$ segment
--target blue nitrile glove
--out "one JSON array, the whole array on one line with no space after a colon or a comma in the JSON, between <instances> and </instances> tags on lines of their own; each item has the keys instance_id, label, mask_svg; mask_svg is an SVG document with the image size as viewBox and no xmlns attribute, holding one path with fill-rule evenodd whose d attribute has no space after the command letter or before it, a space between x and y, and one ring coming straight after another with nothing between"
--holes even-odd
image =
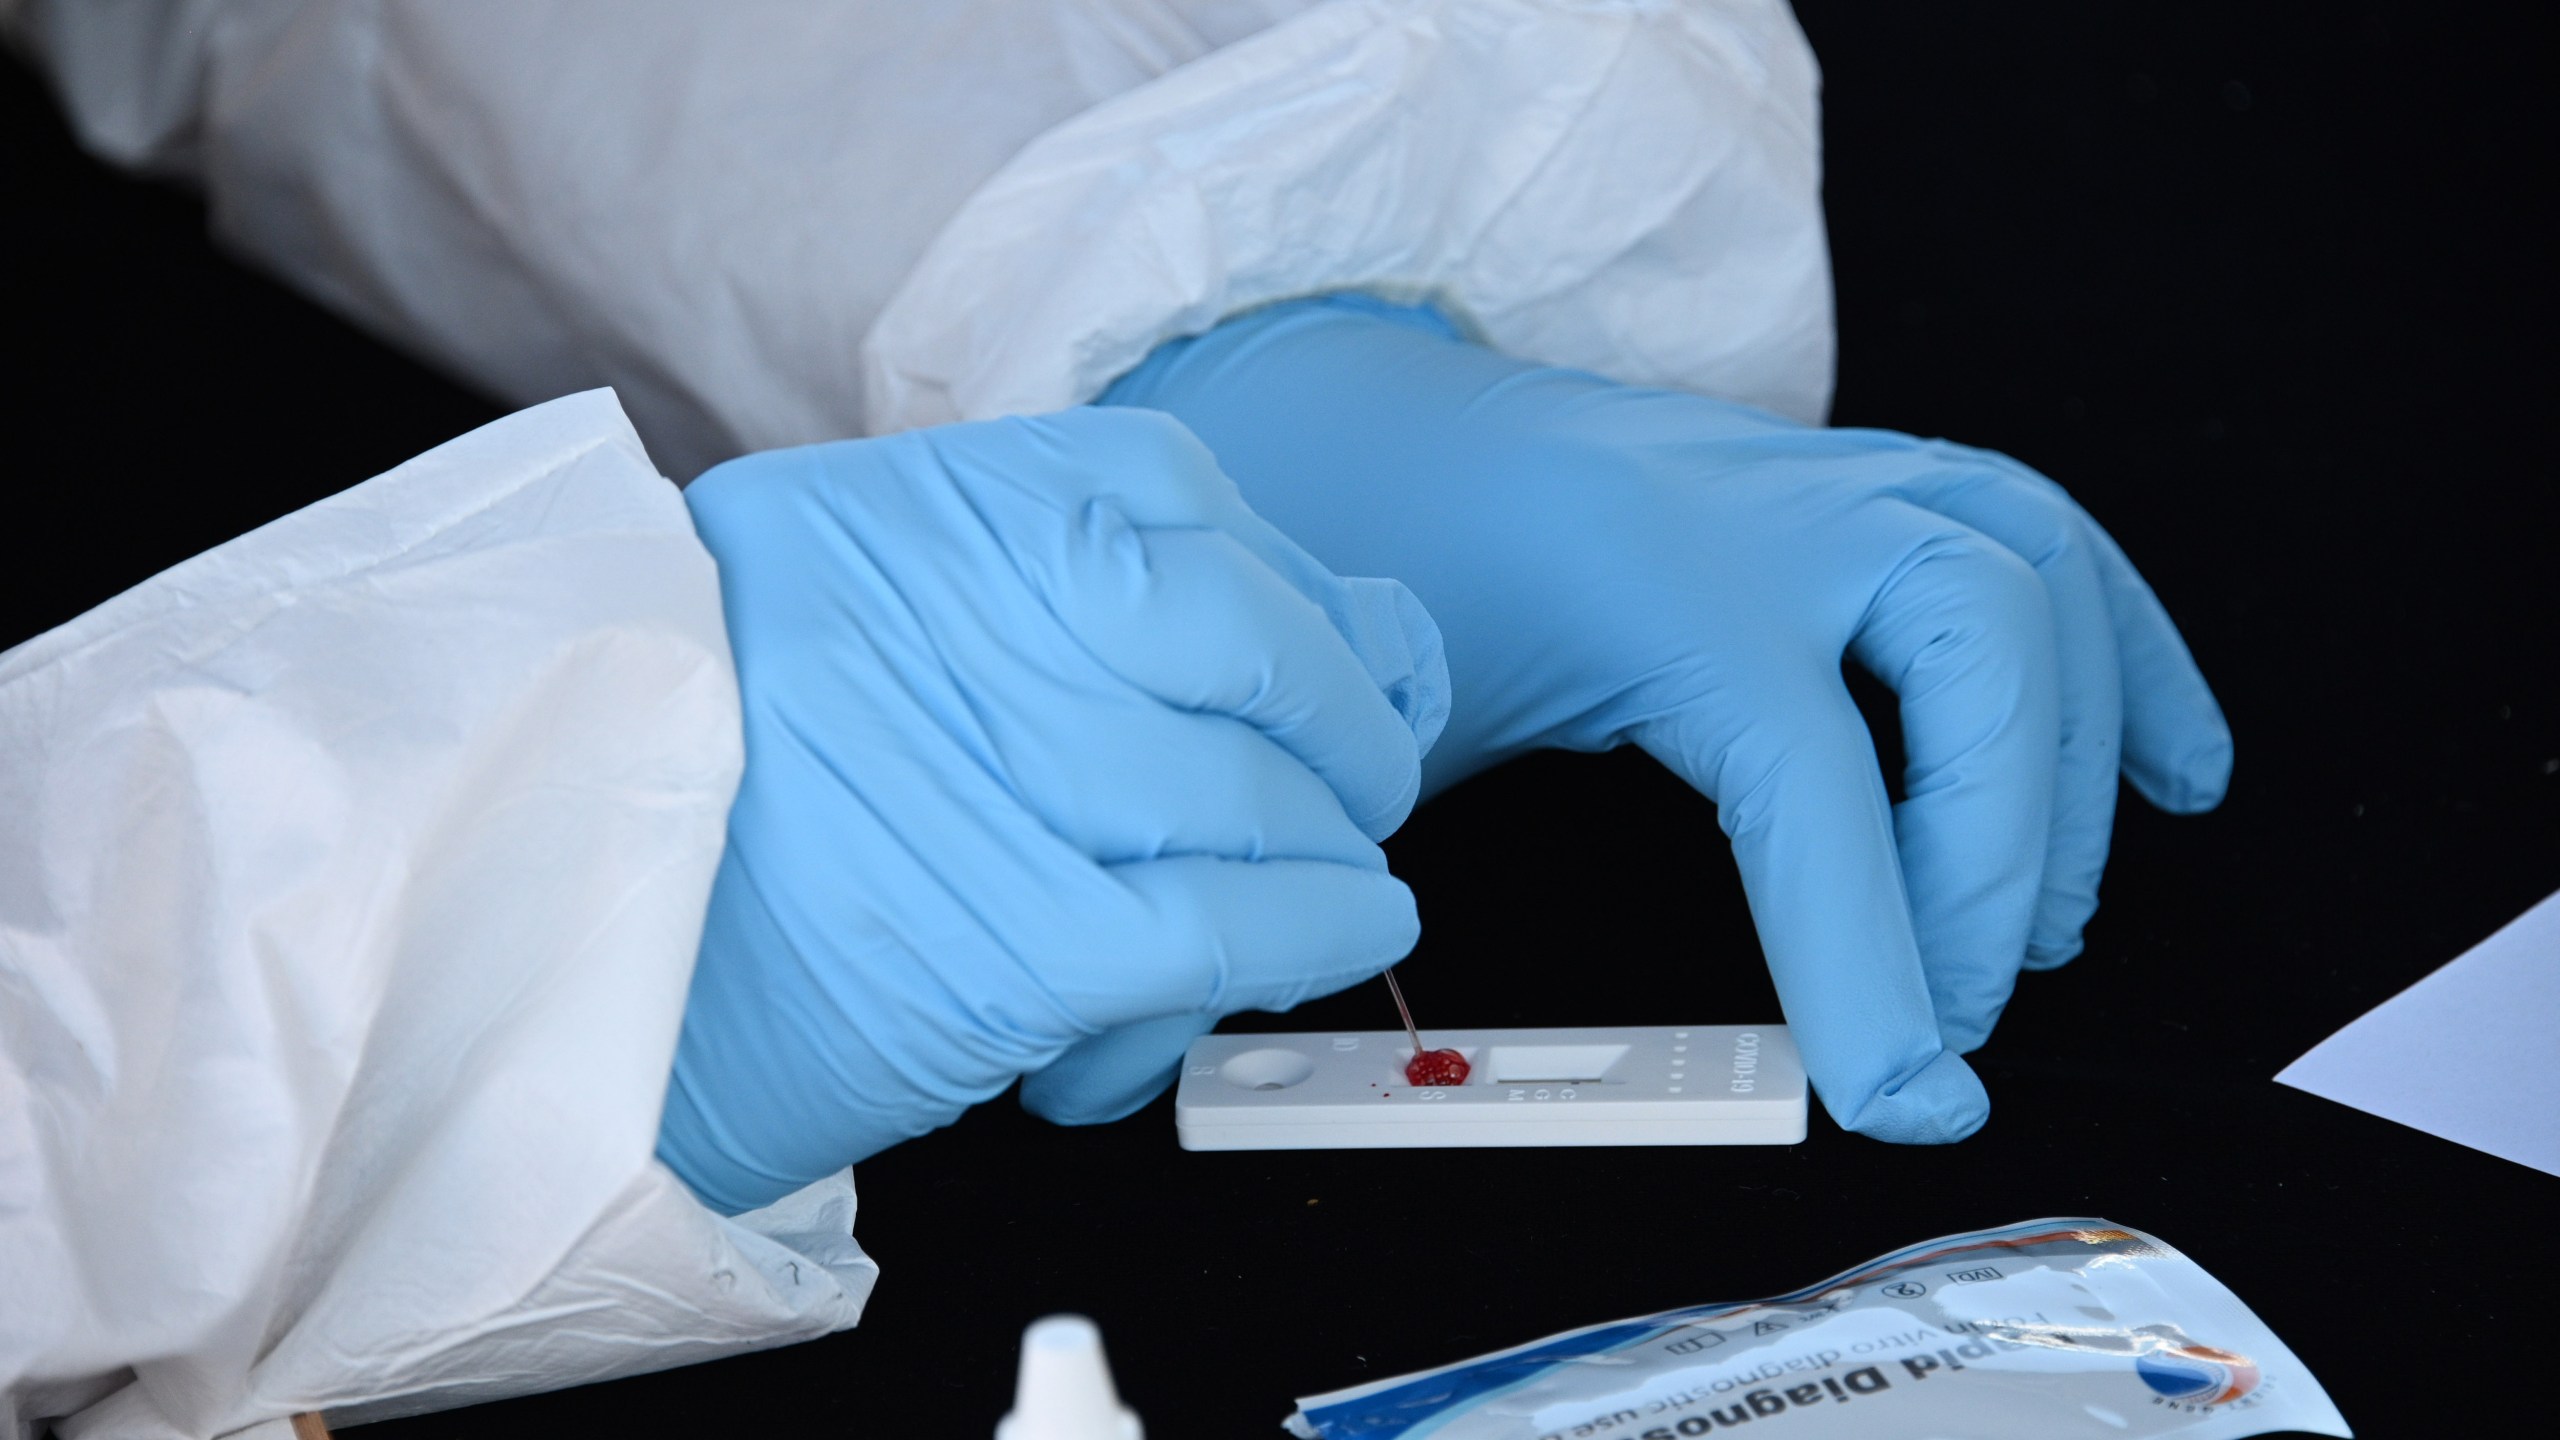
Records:
<instances>
[{"instance_id":1,"label":"blue nitrile glove","mask_svg":"<svg viewBox=\"0 0 2560 1440\"><path fill-rule=\"evenodd\" d=\"M2232 765L2229 731L2169 618L2110 538L2052 482L1997 454L1890 433L1810 428L1736 405L1523 363L1466 342L1432 312L1336 296L1272 307L1161 348L1105 398L1173 413L1203 438L1255 507L1335 569L1404 579L1443 626L1453 685L1453 718L1426 766L1426 793L1523 749L1640 744L1719 804L1784 1009L1818 1092L1841 1125L1881 1138L1918 1143L1962 1138L1987 1117L1983 1087L1957 1055L1984 1042L2022 968L2058 965L2078 952L2108 848L2119 766L2155 805L2194 812L2218 803ZM1889 807L1869 736L1839 674L1845 652L1899 692L1907 757L1905 802Z\"/></svg>"},{"instance_id":2,"label":"blue nitrile glove","mask_svg":"<svg viewBox=\"0 0 2560 1440\"><path fill-rule=\"evenodd\" d=\"M1368 977L1409 950L1418 932L1412 899L1374 843L1401 823L1419 792L1419 758L1447 712L1437 630L1401 585L1336 578L1250 511L1200 443L1160 414L1085 410L750 456L707 472L686 493L700 537L716 559L744 705L746 770L732 811L662 1121L659 1154L708 1204L734 1211L762 1205L898 1141L943 1124L1026 1074L1025 1104L1056 1119L1108 1119L1160 1090L1190 1038L1239 1008L1281 1009Z\"/></svg>"}]
</instances>

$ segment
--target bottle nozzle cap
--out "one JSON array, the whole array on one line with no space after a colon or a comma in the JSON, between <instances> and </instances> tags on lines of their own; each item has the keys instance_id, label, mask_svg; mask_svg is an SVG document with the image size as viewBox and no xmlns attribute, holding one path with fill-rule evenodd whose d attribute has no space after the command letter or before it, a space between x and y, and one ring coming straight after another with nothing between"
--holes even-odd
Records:
<instances>
[{"instance_id":1,"label":"bottle nozzle cap","mask_svg":"<svg viewBox=\"0 0 2560 1440\"><path fill-rule=\"evenodd\" d=\"M1083 1316L1061 1315L1040 1319L1027 1329L1023 1338L1014 1409L998 1426L995 1440L1142 1440L1143 1430L1136 1416L1119 1402L1096 1325Z\"/></svg>"}]
</instances>

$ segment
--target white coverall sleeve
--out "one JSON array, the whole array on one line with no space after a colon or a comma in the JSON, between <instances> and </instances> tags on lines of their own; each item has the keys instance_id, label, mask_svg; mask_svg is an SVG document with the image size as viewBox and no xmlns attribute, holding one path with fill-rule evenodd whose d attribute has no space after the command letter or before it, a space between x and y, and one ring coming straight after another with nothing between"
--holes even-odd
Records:
<instances>
[{"instance_id":1,"label":"white coverall sleeve","mask_svg":"<svg viewBox=\"0 0 2560 1440\"><path fill-rule=\"evenodd\" d=\"M812 1337L854 1323L876 1272L853 1242L849 1175L732 1222L705 1210L652 1156L660 1106L742 749L714 565L610 394L594 391L514 415L197 558L0 657L0 1435L135 1439L281 1433L295 1411L362 1420L573 1384Z\"/></svg>"},{"instance_id":2,"label":"white coverall sleeve","mask_svg":"<svg viewBox=\"0 0 2560 1440\"><path fill-rule=\"evenodd\" d=\"M1439 300L1506 351L1641 382L1688 386L1815 420L1828 405L1833 341L1819 182L1816 66L1783 0L1328 0L545 0L27 0L21 27L93 149L202 181L224 240L375 331L519 403L605 383L618 389L656 456L681 476L744 450L1066 405L1089 398L1158 342L1270 300L1344 287Z\"/></svg>"}]
</instances>

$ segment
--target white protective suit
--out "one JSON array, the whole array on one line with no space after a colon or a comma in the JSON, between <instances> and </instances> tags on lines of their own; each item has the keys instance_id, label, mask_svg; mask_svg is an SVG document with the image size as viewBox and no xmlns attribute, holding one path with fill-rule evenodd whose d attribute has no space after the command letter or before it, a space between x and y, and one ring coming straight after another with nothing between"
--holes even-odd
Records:
<instances>
[{"instance_id":1,"label":"white protective suit","mask_svg":"<svg viewBox=\"0 0 2560 1440\"><path fill-rule=\"evenodd\" d=\"M200 183L224 242L382 336L531 409L228 545L0 658L0 1421L78 1436L212 1436L323 1408L342 1423L634 1373L852 1325L875 1272L852 1240L849 1175L733 1222L699 1208L649 1153L740 744L712 566L665 481L744 450L1079 403L1165 339L1266 301L1341 287L1435 298L1506 351L1821 417L1832 354L1812 57L1780 0L544 0L0 0L0 18L54 80L86 144L123 163Z\"/></svg>"}]
</instances>

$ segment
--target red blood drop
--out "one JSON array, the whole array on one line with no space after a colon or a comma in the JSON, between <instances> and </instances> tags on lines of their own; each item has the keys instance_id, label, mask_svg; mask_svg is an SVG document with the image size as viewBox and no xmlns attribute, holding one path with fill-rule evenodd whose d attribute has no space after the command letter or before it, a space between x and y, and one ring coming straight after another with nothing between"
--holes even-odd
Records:
<instances>
[{"instance_id":1,"label":"red blood drop","mask_svg":"<svg viewBox=\"0 0 2560 1440\"><path fill-rule=\"evenodd\" d=\"M1472 1069L1461 1053L1451 1048L1420 1052L1408 1064L1404 1071L1410 1084L1425 1087L1443 1087L1464 1084Z\"/></svg>"}]
</instances>

